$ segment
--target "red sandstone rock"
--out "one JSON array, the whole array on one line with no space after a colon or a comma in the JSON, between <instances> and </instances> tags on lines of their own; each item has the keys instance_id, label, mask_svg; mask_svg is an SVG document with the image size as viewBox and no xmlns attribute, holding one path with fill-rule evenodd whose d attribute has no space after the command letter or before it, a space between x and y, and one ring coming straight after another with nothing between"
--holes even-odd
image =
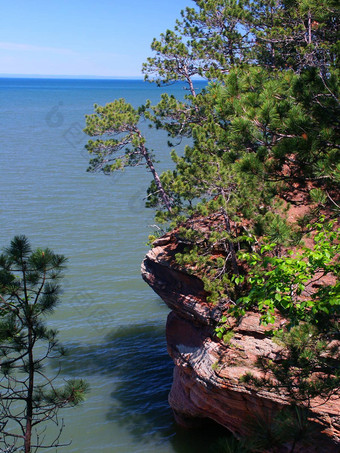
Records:
<instances>
[{"instance_id":1,"label":"red sandstone rock","mask_svg":"<svg viewBox=\"0 0 340 453\"><path fill-rule=\"evenodd\" d=\"M177 247L177 242L174 234L168 234L154 243L155 247L147 254L142 266L142 275L144 279L165 302L172 311L168 316L167 327L167 339L168 351L175 364L173 384L169 396L169 402L174 412L177 422L185 426L190 426L208 418L226 427L238 437L249 433L249 418L260 417L269 419L279 410L287 405L287 396L264 389L259 391L240 383L240 377L249 372L260 378L261 372L254 366L257 358L264 355L274 360L280 355L280 347L265 335L267 328L260 324L258 313L248 313L238 326L232 319L234 335L227 346L214 335L214 327L222 315L223 307L207 303L202 281L197 277L186 273L176 265L173 258ZM315 399L312 403L312 417L319 428L313 443L314 447L297 447L294 452L328 453L340 451L340 398L332 398L326 402ZM288 447L271 451L291 451ZM285 321L278 319L277 325Z\"/></svg>"}]
</instances>

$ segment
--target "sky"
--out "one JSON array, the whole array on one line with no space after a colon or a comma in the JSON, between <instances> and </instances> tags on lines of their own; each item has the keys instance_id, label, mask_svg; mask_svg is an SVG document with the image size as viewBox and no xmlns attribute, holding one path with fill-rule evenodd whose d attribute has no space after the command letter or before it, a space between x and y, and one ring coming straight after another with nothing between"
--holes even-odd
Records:
<instances>
[{"instance_id":1,"label":"sky","mask_svg":"<svg viewBox=\"0 0 340 453\"><path fill-rule=\"evenodd\" d=\"M68 76L127 77L140 77L142 64L152 53L150 46L153 38L158 36L168 28L173 28L176 19L180 17L180 11L186 7L195 5L193 0L45 0L0 0L1 19L0 32L0 75L43 75Z\"/></svg>"}]
</instances>

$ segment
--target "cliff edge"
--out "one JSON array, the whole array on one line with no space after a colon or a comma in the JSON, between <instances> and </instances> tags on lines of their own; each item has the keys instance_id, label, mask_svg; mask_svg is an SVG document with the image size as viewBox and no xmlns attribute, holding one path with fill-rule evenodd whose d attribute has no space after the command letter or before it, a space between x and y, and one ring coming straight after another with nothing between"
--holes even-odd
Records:
<instances>
[{"instance_id":1,"label":"cliff edge","mask_svg":"<svg viewBox=\"0 0 340 453\"><path fill-rule=\"evenodd\" d=\"M280 358L280 348L266 333L267 328L259 323L259 314L250 312L237 324L232 318L233 334L227 344L217 338L214 330L223 312L223 305L207 303L203 283L197 276L187 273L176 264L174 256L183 246L174 231L156 240L142 263L142 277L163 300L171 310L168 316L166 334L168 351L175 364L173 382L169 397L169 402L178 423L184 426L192 426L210 419L225 427L237 436L249 436L254 425L251 420L262 420L269 426L274 415L288 405L287 396L266 389L256 390L239 379L248 372L260 377L261 372L254 366L258 358L265 356L275 361ZM314 427L310 435L308 447L296 445L294 452L340 452L340 399L333 397L325 402L317 399L312 401L311 420ZM274 451L291 451L291 444ZM276 319L277 326L285 320Z\"/></svg>"}]
</instances>

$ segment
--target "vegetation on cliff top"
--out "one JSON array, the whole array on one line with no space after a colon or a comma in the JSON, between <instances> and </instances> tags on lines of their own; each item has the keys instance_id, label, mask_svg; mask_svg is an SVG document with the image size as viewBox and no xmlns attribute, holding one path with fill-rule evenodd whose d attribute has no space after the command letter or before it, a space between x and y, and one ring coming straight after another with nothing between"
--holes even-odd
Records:
<instances>
[{"instance_id":1,"label":"vegetation on cliff top","mask_svg":"<svg viewBox=\"0 0 340 453\"><path fill-rule=\"evenodd\" d=\"M189 245L177 258L178 264L199 273L203 280L211 302L224 302L236 317L253 308L261 310L263 322L271 323L277 310L289 319L289 329L307 324L311 326L314 340L326 345L339 338L340 285L338 281L339 231L337 221L340 212L339 109L339 71L338 48L339 6L334 0L208 0L194 0L194 6L183 11L173 30L168 30L152 43L154 54L143 67L146 79L161 86L180 80L187 83L188 93L183 101L164 93L157 106L147 102L136 111L122 100L97 108L94 114L88 116L85 132L94 138L87 147L92 157L89 170L109 173L130 165L146 164L154 177L148 190L147 206L156 208L156 219L178 229L178 233ZM153 127L167 131L174 167L158 175L144 137L137 126L139 118L146 118ZM213 213L220 213L207 236L189 226L185 221L193 216L207 216ZM334 376L328 395L339 387L339 350L331 352L335 361L324 373ZM314 353L313 370L324 370L325 347ZM192 140L182 153L176 152L174 144L186 136ZM195 85L197 75L207 80L207 87L198 92Z\"/></svg>"}]
</instances>

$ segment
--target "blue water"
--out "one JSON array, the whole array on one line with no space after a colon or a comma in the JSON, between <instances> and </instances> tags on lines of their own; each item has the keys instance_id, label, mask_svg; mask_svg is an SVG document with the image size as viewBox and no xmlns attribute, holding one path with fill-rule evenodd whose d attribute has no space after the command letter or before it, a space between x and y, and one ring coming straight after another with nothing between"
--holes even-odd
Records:
<instances>
[{"instance_id":1,"label":"blue water","mask_svg":"<svg viewBox=\"0 0 340 453\"><path fill-rule=\"evenodd\" d=\"M129 169L109 177L86 173L89 158L84 148L87 137L82 131L85 125L84 115L93 112L93 103L104 104L122 96L136 107L149 99L156 103L164 89L136 80L72 80L40 79L0 79L0 170L1 174L0 203L0 247L7 246L14 234L26 234L35 247L48 247L69 257L62 303L48 323L59 330L60 338L71 353L62 363L64 377L85 377L91 385L91 391L86 402L80 407L65 410L59 414L65 422L62 440L72 440L72 445L56 451L118 453L150 452L165 453L207 452L211 443L211 431L186 432L175 426L167 400L172 378L173 364L166 352L165 325L168 309L140 277L140 264L147 250L147 236L152 230L153 212L144 208L144 196L151 177L144 168ZM165 134L148 129L146 124L141 124L147 136L149 147L153 149L159 161L158 170L171 165ZM170 86L167 91L181 97L186 93L181 84ZM51 374L56 368L56 364L51 363Z\"/></svg>"}]
</instances>

